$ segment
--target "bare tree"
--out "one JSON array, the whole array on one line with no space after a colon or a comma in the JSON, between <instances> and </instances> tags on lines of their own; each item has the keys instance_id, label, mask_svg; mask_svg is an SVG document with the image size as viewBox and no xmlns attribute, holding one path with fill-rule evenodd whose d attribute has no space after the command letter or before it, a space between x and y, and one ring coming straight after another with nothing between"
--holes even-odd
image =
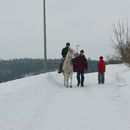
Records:
<instances>
[{"instance_id":1,"label":"bare tree","mask_svg":"<svg viewBox=\"0 0 130 130\"><path fill-rule=\"evenodd\" d=\"M128 21L126 24L122 23L119 21L117 25L115 24L112 25L113 29L113 33L112 37L113 36L112 40L114 44L115 49L118 53L120 58L123 62L130 63L130 39L129 30Z\"/></svg>"}]
</instances>

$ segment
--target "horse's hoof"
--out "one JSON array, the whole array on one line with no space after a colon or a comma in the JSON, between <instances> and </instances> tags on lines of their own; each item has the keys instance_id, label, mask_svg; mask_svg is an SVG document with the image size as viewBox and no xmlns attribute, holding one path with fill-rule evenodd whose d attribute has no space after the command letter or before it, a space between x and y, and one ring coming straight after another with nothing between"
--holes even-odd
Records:
<instances>
[{"instance_id":1,"label":"horse's hoof","mask_svg":"<svg viewBox=\"0 0 130 130\"><path fill-rule=\"evenodd\" d=\"M72 88L71 84L70 87L71 88Z\"/></svg>"},{"instance_id":2,"label":"horse's hoof","mask_svg":"<svg viewBox=\"0 0 130 130\"><path fill-rule=\"evenodd\" d=\"M68 86L65 87L68 88Z\"/></svg>"}]
</instances>

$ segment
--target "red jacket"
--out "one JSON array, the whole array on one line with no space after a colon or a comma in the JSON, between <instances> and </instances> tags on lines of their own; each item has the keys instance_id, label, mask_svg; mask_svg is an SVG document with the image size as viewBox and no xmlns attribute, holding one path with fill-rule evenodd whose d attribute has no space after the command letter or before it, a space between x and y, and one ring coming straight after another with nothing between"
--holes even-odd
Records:
<instances>
[{"instance_id":1,"label":"red jacket","mask_svg":"<svg viewBox=\"0 0 130 130\"><path fill-rule=\"evenodd\" d=\"M79 56L75 58L75 60L74 71L82 71L86 70L87 72L88 65L86 57L83 55L79 55Z\"/></svg>"},{"instance_id":2,"label":"red jacket","mask_svg":"<svg viewBox=\"0 0 130 130\"><path fill-rule=\"evenodd\" d=\"M105 72L106 70L105 65L106 67L104 60L102 58L100 61L99 59L98 66L98 72Z\"/></svg>"}]
</instances>

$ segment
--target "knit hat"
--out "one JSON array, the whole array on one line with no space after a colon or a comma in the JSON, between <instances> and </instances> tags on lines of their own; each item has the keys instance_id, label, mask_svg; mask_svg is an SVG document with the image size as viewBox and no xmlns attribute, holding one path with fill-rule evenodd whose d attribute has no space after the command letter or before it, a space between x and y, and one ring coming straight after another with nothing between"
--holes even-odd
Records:
<instances>
[{"instance_id":1,"label":"knit hat","mask_svg":"<svg viewBox=\"0 0 130 130\"><path fill-rule=\"evenodd\" d=\"M66 46L70 46L70 43L68 42L67 41Z\"/></svg>"},{"instance_id":2,"label":"knit hat","mask_svg":"<svg viewBox=\"0 0 130 130\"><path fill-rule=\"evenodd\" d=\"M84 53L84 50L80 50L80 52Z\"/></svg>"}]
</instances>

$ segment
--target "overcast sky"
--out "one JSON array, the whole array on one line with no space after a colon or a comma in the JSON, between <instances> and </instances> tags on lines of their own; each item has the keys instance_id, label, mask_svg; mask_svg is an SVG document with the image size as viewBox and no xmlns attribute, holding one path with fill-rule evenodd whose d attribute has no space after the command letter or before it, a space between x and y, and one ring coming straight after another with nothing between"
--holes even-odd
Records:
<instances>
[{"instance_id":1,"label":"overcast sky","mask_svg":"<svg viewBox=\"0 0 130 130\"><path fill-rule=\"evenodd\" d=\"M113 45L110 37L110 33L112 30L112 24L116 23L120 20L125 22L130 20L130 0L46 0L46 5L47 27L47 54L48 58L61 58L61 49L65 46L66 42L70 42L71 46L75 49L77 44L79 44L79 50L84 49L86 56L92 59L98 59L99 56L102 55L105 57L114 53L112 46ZM0 59L19 58L26 58L24 57L33 58L44 58L43 28L43 0L0 0Z\"/></svg>"}]
</instances>

